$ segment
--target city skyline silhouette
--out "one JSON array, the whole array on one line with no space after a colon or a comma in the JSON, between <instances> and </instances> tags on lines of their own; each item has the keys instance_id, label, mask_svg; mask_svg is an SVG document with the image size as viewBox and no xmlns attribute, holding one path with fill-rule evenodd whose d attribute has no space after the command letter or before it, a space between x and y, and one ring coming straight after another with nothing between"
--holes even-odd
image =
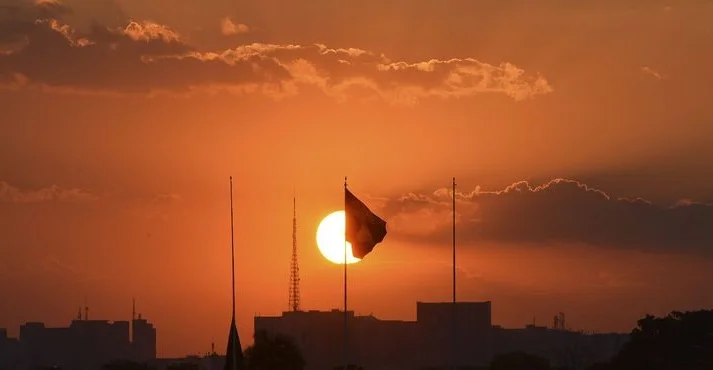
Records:
<instances>
[{"instance_id":1,"label":"city skyline silhouette","mask_svg":"<svg viewBox=\"0 0 713 370\"><path fill-rule=\"evenodd\" d=\"M548 310L525 308L516 312L517 318L509 322L503 322L497 319L499 316L498 308L502 308L505 310L513 310L506 307L499 306L497 300L492 296L483 295L475 296L467 293L463 296L468 300L491 300L496 302L494 311L495 323L503 325L507 327L523 327L533 322L548 323L553 314L560 311L567 311L571 317L575 318L570 320L576 329L595 332L617 332L626 333L630 331L636 320L634 320L622 326L591 325L591 322L584 321L578 317L579 313L568 309L563 305L558 306L553 303L547 303ZM449 268L447 260L442 260L437 263L425 259L416 262L414 257L414 263L422 265L426 265L430 264L438 266L441 276L440 281L442 289L441 295L432 295L433 298L426 297L413 299L411 303L424 300L429 301L447 300L448 282L448 272ZM47 320L41 315L25 318L24 321L17 322L13 325L4 324L3 327L8 328L10 336L17 336L19 326L24 323L29 322L46 322L51 326L60 326L65 324L75 314L70 314L71 303L63 300L67 313L58 319L51 320ZM277 284L281 289L282 296L276 298L277 303L259 313L255 312L255 315L263 315L278 314L283 311L287 311L286 302L289 294L285 292L289 283L289 275L285 272L284 275ZM239 305L237 309L238 315L238 327L244 327L244 348L252 342L252 315L244 312ZM221 336L216 333L211 333L210 340L204 342L200 344L196 343L191 343L190 350L170 354L174 356L184 355L192 353L202 353L212 344L218 344L220 347L221 340ZM361 281L359 285L354 287L356 294L355 304L359 313L364 314L372 313L375 311L364 304L364 297L368 295L369 286L361 286ZM457 268L458 279L464 283L466 288L466 292L474 288L478 289L477 284L471 283L478 280L471 276L469 276L471 273L458 265ZM104 312L103 318L110 317L115 317L119 319L125 317L128 312L125 306L122 310L119 305L108 308L105 306L99 309ZM360 262L353 266L359 279L360 276L363 280L364 269L370 264L381 265L388 265L394 263L393 261L379 261L377 258L365 263ZM314 305L304 306L306 310L320 310L327 311L340 307L340 303L335 299L331 305ZM339 267L335 265L335 267L330 267L331 271L331 278L335 280L332 285L335 291L339 292L340 275L338 271ZM377 316L384 319L411 320L415 317L410 314L390 315L378 314L378 311ZM565 181L558 180L549 184L549 186L570 186L578 189L582 189L580 184L569 180ZM616 202L622 202L620 206L625 207L630 206L634 208L646 203L642 201L632 201L624 199ZM286 260L287 268L282 266L281 271L289 271L289 259L290 245L283 246L284 251L283 255ZM316 243L307 239L305 244L312 244L312 250L303 248L303 253L309 256L310 253L315 254L316 247ZM315 289L308 283L301 282L300 290L305 293L310 297L310 290ZM398 296L390 298L388 302L392 304L402 305L408 302L407 299L400 300ZM680 308L683 310L706 308L705 303L699 307L691 306ZM666 312L656 312L652 310L641 314L651 313L661 315L666 314ZM382 249L386 252L390 245L383 248L378 248L376 253L380 253ZM247 295L243 297L245 302L251 302L251 297ZM609 195L597 193L601 198L605 199L609 198ZM470 237L465 229L465 235L461 236L466 240ZM529 191L536 195L537 191L532 186ZM240 274L240 261L237 261L238 275ZM496 195L484 192L482 196L494 196ZM303 267L302 272L309 276L310 271L306 271ZM468 250L464 248L463 252L466 257L468 254ZM678 211L674 208L667 211L673 213ZM61 310L53 311L48 315L51 316L56 312L61 312ZM673 304L669 310L678 310ZM240 294L241 290L239 285L236 291ZM151 316L160 318L160 315L153 314ZM592 192L592 190L589 189L581 191L586 192ZM166 343L159 342L159 348ZM663 213L667 212L666 209L660 208ZM91 302L96 299L93 297L89 297ZM317 228L313 226L310 231L314 231ZM244 251L237 251L238 254L246 252ZM324 260L324 256L317 257ZM672 217L681 217L676 215L672 215ZM524 185L516 185L521 188ZM705 207L707 206L701 205L697 207ZM50 263L58 263L56 260ZM609 317L603 317L605 321ZM243 321L239 320L242 315ZM61 293L62 289L56 292ZM696 207L696 205L691 205L691 207ZM114 314L119 311L118 315ZM244 320L247 316L248 320ZM316 254L319 255L318 250Z\"/></svg>"}]
</instances>

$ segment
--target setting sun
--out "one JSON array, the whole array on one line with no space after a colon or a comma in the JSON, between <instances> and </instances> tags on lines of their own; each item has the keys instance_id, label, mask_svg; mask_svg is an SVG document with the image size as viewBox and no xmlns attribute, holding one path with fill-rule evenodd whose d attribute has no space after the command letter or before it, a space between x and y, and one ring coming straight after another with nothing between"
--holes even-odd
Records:
<instances>
[{"instance_id":1,"label":"setting sun","mask_svg":"<svg viewBox=\"0 0 713 370\"><path fill-rule=\"evenodd\" d=\"M345 212L341 210L332 213L325 217L320 223L317 230L316 236L318 248L323 256L328 260L336 264L344 264L345 232ZM347 255L347 264L359 262L360 260L352 255L352 248L350 243L346 241Z\"/></svg>"}]
</instances>

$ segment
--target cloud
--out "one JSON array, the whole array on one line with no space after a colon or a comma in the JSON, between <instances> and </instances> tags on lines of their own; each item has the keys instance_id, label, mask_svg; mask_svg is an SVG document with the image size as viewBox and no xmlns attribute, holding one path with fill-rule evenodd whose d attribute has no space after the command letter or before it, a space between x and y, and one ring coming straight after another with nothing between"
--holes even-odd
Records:
<instances>
[{"instance_id":1,"label":"cloud","mask_svg":"<svg viewBox=\"0 0 713 370\"><path fill-rule=\"evenodd\" d=\"M0 3L0 25L6 25L15 23L19 23L41 19L57 17L71 13L71 9L60 1L56 0L15 0L8 3ZM4 35L4 32L0 32L0 41Z\"/></svg>"},{"instance_id":2,"label":"cloud","mask_svg":"<svg viewBox=\"0 0 713 370\"><path fill-rule=\"evenodd\" d=\"M42 6L42 5L47 6L57 6L61 5L61 2L58 0L36 0L33 2L37 5Z\"/></svg>"},{"instance_id":3,"label":"cloud","mask_svg":"<svg viewBox=\"0 0 713 370\"><path fill-rule=\"evenodd\" d=\"M160 193L152 196L142 196L134 199L129 203L129 207L127 209L132 216L144 220L155 220L164 221L169 219L171 215L175 212L183 201L183 197L181 195L174 193Z\"/></svg>"},{"instance_id":4,"label":"cloud","mask_svg":"<svg viewBox=\"0 0 713 370\"><path fill-rule=\"evenodd\" d=\"M52 254L47 254L38 253L14 259L12 262L6 261L4 266L0 260L0 278L7 280L13 280L17 283L25 283L29 280L37 279L46 280L61 281L68 279L74 282L83 282L113 279L116 274L108 273L91 273L82 268L78 268L72 265Z\"/></svg>"},{"instance_id":5,"label":"cloud","mask_svg":"<svg viewBox=\"0 0 713 370\"><path fill-rule=\"evenodd\" d=\"M644 65L641 69L642 72L647 75L652 77L657 80L661 80L667 78L659 72L650 67Z\"/></svg>"},{"instance_id":6,"label":"cloud","mask_svg":"<svg viewBox=\"0 0 713 370\"><path fill-rule=\"evenodd\" d=\"M4 181L0 181L0 203L33 203L54 201L61 202L79 202L94 201L98 199L96 195L90 192L76 188L64 188L54 185L36 190L22 190L11 185Z\"/></svg>"},{"instance_id":7,"label":"cloud","mask_svg":"<svg viewBox=\"0 0 713 370\"><path fill-rule=\"evenodd\" d=\"M77 274L77 269L70 265L61 261L56 257L52 255L47 255L41 258L36 258L28 262L28 269L32 272L46 273L69 274L73 275Z\"/></svg>"},{"instance_id":8,"label":"cloud","mask_svg":"<svg viewBox=\"0 0 713 370\"><path fill-rule=\"evenodd\" d=\"M518 101L553 92L552 88L543 76L529 74L509 62L493 65L472 58L434 59L418 62L408 62L392 60L381 54L353 48L336 49L321 45L288 45L256 43L213 52L196 51L176 32L169 27L151 22L133 21L124 27L113 28L95 25L82 33L61 22L62 12L40 13L27 10L24 14L36 14L37 19L11 17L0 22L0 33L6 42L0 44L0 83L15 88L51 88L61 91L80 91L126 93L149 93L162 92L181 93L225 90L240 93L258 92L276 98L282 98L315 88L336 99L342 100L355 96L383 99L393 103L413 104L424 98L464 98L483 93L503 94Z\"/></svg>"},{"instance_id":9,"label":"cloud","mask_svg":"<svg viewBox=\"0 0 713 370\"><path fill-rule=\"evenodd\" d=\"M156 41L167 44L176 43L182 43L179 34L168 27L152 22L141 22L131 21L124 29L120 30L120 33L127 36L133 41L150 43L151 42Z\"/></svg>"},{"instance_id":10,"label":"cloud","mask_svg":"<svg viewBox=\"0 0 713 370\"><path fill-rule=\"evenodd\" d=\"M249 28L247 25L239 23L237 24L232 21L229 17L224 17L226 18L221 19L220 26L221 24L221 33L227 36L239 34L244 34L249 32Z\"/></svg>"},{"instance_id":11,"label":"cloud","mask_svg":"<svg viewBox=\"0 0 713 370\"><path fill-rule=\"evenodd\" d=\"M574 180L564 179L555 179L542 185L534 186L523 180L498 191L485 191L479 188L469 193L458 193L456 206L457 238L460 243L475 243L481 241L512 243L580 243L594 246L628 248L645 251L692 252L713 253L713 205L697 203L685 199L671 206L660 206L643 199L615 198L605 192ZM451 192L446 189L440 189L430 194L409 194L390 201L380 209L392 233L406 238L432 242L444 242L450 238L451 216Z\"/></svg>"},{"instance_id":12,"label":"cloud","mask_svg":"<svg viewBox=\"0 0 713 370\"><path fill-rule=\"evenodd\" d=\"M178 194L172 193L162 193L157 195L151 200L152 205L153 204L158 204L156 205L167 204L171 204L173 203L182 201L182 197Z\"/></svg>"}]
</instances>

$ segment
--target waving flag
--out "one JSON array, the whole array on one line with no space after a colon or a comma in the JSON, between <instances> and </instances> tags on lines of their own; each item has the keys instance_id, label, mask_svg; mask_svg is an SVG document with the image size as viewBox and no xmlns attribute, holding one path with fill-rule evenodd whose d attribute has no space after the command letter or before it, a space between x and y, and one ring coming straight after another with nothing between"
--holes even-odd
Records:
<instances>
[{"instance_id":1,"label":"waving flag","mask_svg":"<svg viewBox=\"0 0 713 370\"><path fill-rule=\"evenodd\" d=\"M354 257L361 259L373 250L376 244L382 242L387 233L386 226L386 222L376 215L362 202L357 198L347 189L345 189L345 233L346 240L352 245L352 253Z\"/></svg>"}]
</instances>

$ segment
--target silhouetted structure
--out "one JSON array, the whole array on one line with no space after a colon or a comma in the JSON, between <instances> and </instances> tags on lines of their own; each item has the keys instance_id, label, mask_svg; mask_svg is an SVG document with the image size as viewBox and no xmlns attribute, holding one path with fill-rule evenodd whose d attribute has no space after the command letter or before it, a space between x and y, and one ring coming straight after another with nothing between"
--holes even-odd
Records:
<instances>
[{"instance_id":1,"label":"silhouetted structure","mask_svg":"<svg viewBox=\"0 0 713 370\"><path fill-rule=\"evenodd\" d=\"M595 363L605 361L613 357L622 348L629 338L628 334L613 333L587 334L580 332L570 331L559 328L549 328L542 326L528 325L524 328L508 329L497 326L493 328L492 337L495 354L509 353L520 351L539 356L548 360L553 367L565 367L575 369L580 369Z\"/></svg>"},{"instance_id":2,"label":"silhouetted structure","mask_svg":"<svg viewBox=\"0 0 713 370\"><path fill-rule=\"evenodd\" d=\"M226 352L225 364L224 369L227 370L244 370L244 359L240 341L235 323L235 319L233 318L229 332L229 337Z\"/></svg>"},{"instance_id":3,"label":"silhouetted structure","mask_svg":"<svg viewBox=\"0 0 713 370\"><path fill-rule=\"evenodd\" d=\"M240 340L236 325L235 314L236 299L235 296L235 274L234 241L234 223L233 200L233 186L232 175L230 178L230 216L231 254L232 304L232 315L227 344L225 361L224 366L224 370L245 370L244 358Z\"/></svg>"},{"instance_id":4,"label":"silhouetted structure","mask_svg":"<svg viewBox=\"0 0 713 370\"><path fill-rule=\"evenodd\" d=\"M156 345L157 340L156 335L156 330L152 324L145 319L143 319L140 313L137 318L132 320L132 333L133 359L137 361L146 361L155 359L157 354Z\"/></svg>"},{"instance_id":5,"label":"silhouetted structure","mask_svg":"<svg viewBox=\"0 0 713 370\"><path fill-rule=\"evenodd\" d=\"M454 306L452 302L436 303L417 302L417 321L380 320L372 316L357 316L351 311L347 312L349 323L349 334L350 362L366 369L402 369L447 368L451 366L455 351L455 359L459 368L470 366L486 366L496 355L519 351L539 356L546 359L554 366L568 366L576 368L607 360L616 354L628 339L628 334L590 334L530 325L523 329L505 329L491 324L491 302L457 302L455 306L458 323L456 331L457 347L452 351L452 333L451 320ZM342 365L341 350L344 312L340 310L285 312L281 316L273 317L254 317L255 331L264 330L272 334L280 333L293 337L306 361L305 370L331 369Z\"/></svg>"},{"instance_id":6,"label":"silhouetted structure","mask_svg":"<svg viewBox=\"0 0 713 370\"><path fill-rule=\"evenodd\" d=\"M289 307L291 311L300 311L300 297L299 282L300 284L299 269L297 247L297 231L296 208L296 198L293 197L293 221L292 244L292 251L290 273L289 302Z\"/></svg>"},{"instance_id":7,"label":"silhouetted structure","mask_svg":"<svg viewBox=\"0 0 713 370\"><path fill-rule=\"evenodd\" d=\"M20 327L19 340L7 338L6 330L0 331L0 365L4 368L18 370L57 366L67 369L84 370L95 370L110 362L117 360L130 360L138 362L144 362L156 359L156 330L151 323L141 318L130 321L88 320L85 307L85 315L82 319L81 314L66 327L50 328L39 322L29 322ZM133 334L130 338L130 325L133 325Z\"/></svg>"},{"instance_id":8,"label":"silhouetted structure","mask_svg":"<svg viewBox=\"0 0 713 370\"><path fill-rule=\"evenodd\" d=\"M565 323L565 316L563 312L560 312L558 315L554 316L553 321L553 329L566 330Z\"/></svg>"},{"instance_id":9,"label":"silhouetted structure","mask_svg":"<svg viewBox=\"0 0 713 370\"><path fill-rule=\"evenodd\" d=\"M24 358L18 338L12 338L8 337L7 330L3 328L0 328L0 369L18 369L24 360Z\"/></svg>"},{"instance_id":10,"label":"silhouetted structure","mask_svg":"<svg viewBox=\"0 0 713 370\"><path fill-rule=\"evenodd\" d=\"M423 339L425 346L419 350L423 364L427 366L441 366L445 364L454 364L458 367L469 365L485 365L490 359L492 353L491 332L491 302L422 303L424 302L417 302L417 320L420 335ZM449 324L452 319L455 312L457 324L454 330ZM444 347L455 346L450 353ZM455 343L451 345L452 339L455 335Z\"/></svg>"},{"instance_id":11,"label":"silhouetted structure","mask_svg":"<svg viewBox=\"0 0 713 370\"><path fill-rule=\"evenodd\" d=\"M639 326L630 334L586 334L541 326L529 325L522 329L505 329L493 326L493 359L487 367L463 367L459 369L524 370L548 369L571 370L628 370L713 369L713 343L710 339L710 334L713 330L713 310L681 313L676 311L663 318L647 316L639 321ZM308 329L299 336L305 321L325 323L332 322L339 327L342 311L326 312L311 311L295 314L288 312L281 317L260 318L263 322L293 332L291 341L275 336L268 340L259 340L257 332L255 343L269 344L258 350L261 360L250 365L252 346L246 350L247 369L299 369L302 362L295 354L293 345L308 341L315 351L312 355L319 364L310 361L309 368L317 368L337 370L344 369L341 364L328 368L321 359L330 355L330 349L339 347L338 342L334 347L323 346L323 352L319 352L319 343L328 341L329 329L324 327ZM349 316L361 330L362 335L376 335L373 346L368 348L374 358L381 357L381 362L374 366L350 365L349 370L370 369L384 369L437 370L438 367L421 366L415 361L415 365L403 364L389 360L389 356L399 356L398 360L409 357L407 353L391 353L396 348L404 348L419 342L414 338L417 334L417 322L393 321L383 321L370 317L359 317L350 312ZM169 370L168 364L194 364L193 368L185 365L184 369L215 370L223 363L223 357L214 355L203 357L188 357L183 359L159 360L156 370ZM419 359L419 348L404 349L414 359ZM338 339L341 333L337 329L330 334ZM592 365L595 358L604 359ZM396 346L392 341L402 341Z\"/></svg>"},{"instance_id":12,"label":"silhouetted structure","mask_svg":"<svg viewBox=\"0 0 713 370\"><path fill-rule=\"evenodd\" d=\"M452 302L444 303L431 303L417 302L417 321L395 321L380 320L372 316L355 316L352 311L348 311L350 362L368 369L414 369L450 363L452 353L443 347L450 348L451 329L449 325L453 306ZM342 310L318 311L285 312L279 317L254 317L255 331L265 330L270 333L280 333L293 337L307 361L306 369L329 369L342 365L341 348L343 331L341 327L344 313ZM462 363L485 364L490 360L490 302L458 302L457 306L459 317L458 343L462 343L458 350L458 358Z\"/></svg>"}]
</instances>

